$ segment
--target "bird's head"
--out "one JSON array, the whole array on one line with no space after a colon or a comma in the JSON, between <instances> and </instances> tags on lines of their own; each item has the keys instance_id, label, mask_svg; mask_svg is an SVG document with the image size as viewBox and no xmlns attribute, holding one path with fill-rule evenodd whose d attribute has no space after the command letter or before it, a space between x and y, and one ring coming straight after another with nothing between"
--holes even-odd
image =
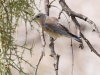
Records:
<instances>
[{"instance_id":1,"label":"bird's head","mask_svg":"<svg viewBox=\"0 0 100 75\"><path fill-rule=\"evenodd\" d=\"M40 13L36 14L33 18L33 20L36 20L41 23L45 21L47 19L47 15L43 13Z\"/></svg>"}]
</instances>

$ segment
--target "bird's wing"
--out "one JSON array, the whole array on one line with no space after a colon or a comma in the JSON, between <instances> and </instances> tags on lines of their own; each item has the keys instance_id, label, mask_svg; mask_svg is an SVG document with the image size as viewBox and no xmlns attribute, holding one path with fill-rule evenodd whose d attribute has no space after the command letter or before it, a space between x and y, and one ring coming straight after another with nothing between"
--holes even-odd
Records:
<instances>
[{"instance_id":1,"label":"bird's wing","mask_svg":"<svg viewBox=\"0 0 100 75\"><path fill-rule=\"evenodd\" d=\"M42 22L42 26L48 30L49 30L56 33L63 35L68 35L69 34L69 30L58 22L57 18L53 17L49 17L43 24Z\"/></svg>"}]
</instances>

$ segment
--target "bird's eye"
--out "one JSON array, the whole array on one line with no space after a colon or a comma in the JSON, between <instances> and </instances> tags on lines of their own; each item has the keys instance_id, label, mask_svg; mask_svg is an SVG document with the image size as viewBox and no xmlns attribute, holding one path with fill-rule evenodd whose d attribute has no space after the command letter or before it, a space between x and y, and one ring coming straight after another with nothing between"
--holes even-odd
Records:
<instances>
[{"instance_id":1,"label":"bird's eye","mask_svg":"<svg viewBox=\"0 0 100 75\"><path fill-rule=\"evenodd\" d=\"M41 17L39 16L38 14L37 18Z\"/></svg>"}]
</instances>

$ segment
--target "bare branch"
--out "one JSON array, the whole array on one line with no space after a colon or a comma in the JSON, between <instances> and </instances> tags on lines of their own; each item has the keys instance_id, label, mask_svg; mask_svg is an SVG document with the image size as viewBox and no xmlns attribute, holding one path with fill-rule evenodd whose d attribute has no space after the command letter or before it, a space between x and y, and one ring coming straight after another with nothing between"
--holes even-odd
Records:
<instances>
[{"instance_id":1,"label":"bare branch","mask_svg":"<svg viewBox=\"0 0 100 75\"><path fill-rule=\"evenodd\" d=\"M43 32L42 28L40 28L40 32L42 44L42 49L44 54L42 55L45 55L44 48L46 44L45 38L44 35L44 30Z\"/></svg>"},{"instance_id":2,"label":"bare branch","mask_svg":"<svg viewBox=\"0 0 100 75\"><path fill-rule=\"evenodd\" d=\"M81 40L82 40L81 37L81 32L80 25L76 19L76 18L72 16L72 18L71 16L72 20L74 23L77 29L77 33ZM80 43L79 48L83 49L84 48L83 43Z\"/></svg>"},{"instance_id":3,"label":"bare branch","mask_svg":"<svg viewBox=\"0 0 100 75\"><path fill-rule=\"evenodd\" d=\"M35 74L33 75L37 75L37 73L38 67L43 57L44 53L44 51L42 51L41 54L40 58L37 65L36 66L35 73L34 71Z\"/></svg>"},{"instance_id":4,"label":"bare branch","mask_svg":"<svg viewBox=\"0 0 100 75\"><path fill-rule=\"evenodd\" d=\"M83 38L91 50L91 53L93 51L96 55L100 57L100 54L95 50L91 44L81 32L82 39Z\"/></svg>"},{"instance_id":5,"label":"bare branch","mask_svg":"<svg viewBox=\"0 0 100 75\"><path fill-rule=\"evenodd\" d=\"M74 52L73 47L72 40L71 38L71 43L72 55L72 73L71 71L72 75L73 75L73 71L74 61Z\"/></svg>"},{"instance_id":6,"label":"bare branch","mask_svg":"<svg viewBox=\"0 0 100 75\"><path fill-rule=\"evenodd\" d=\"M36 68L34 73L36 73L33 75L37 75L37 73L38 67L42 59L45 54L45 49L44 49L46 44L45 40L44 33L42 29L43 28L40 28L40 32L42 44L41 55L39 59L38 64L37 63Z\"/></svg>"},{"instance_id":7,"label":"bare branch","mask_svg":"<svg viewBox=\"0 0 100 75\"><path fill-rule=\"evenodd\" d=\"M93 21L88 18L87 19L86 21L92 26L94 32L95 31L99 37L100 39L100 33L97 27L96 26L96 25Z\"/></svg>"},{"instance_id":8,"label":"bare branch","mask_svg":"<svg viewBox=\"0 0 100 75\"><path fill-rule=\"evenodd\" d=\"M49 3L50 6L54 1L57 1L55 0L54 0Z\"/></svg>"},{"instance_id":9,"label":"bare branch","mask_svg":"<svg viewBox=\"0 0 100 75\"><path fill-rule=\"evenodd\" d=\"M51 52L50 56L54 58L54 67L56 74L57 75L58 75L58 71L59 59L60 55L56 54L54 48L54 40L51 36L50 38L51 44L50 42L49 46L51 50Z\"/></svg>"},{"instance_id":10,"label":"bare branch","mask_svg":"<svg viewBox=\"0 0 100 75\"><path fill-rule=\"evenodd\" d=\"M50 8L49 4L49 0L45 0L44 2L45 6L44 5L45 9L45 13L49 16L49 8Z\"/></svg>"},{"instance_id":11,"label":"bare branch","mask_svg":"<svg viewBox=\"0 0 100 75\"><path fill-rule=\"evenodd\" d=\"M77 28L78 35L83 38L91 50L92 51L98 56L100 57L100 55L93 47L90 43L81 32L80 28L80 24L78 22L75 17L77 17L84 20L85 21L87 21L90 25L91 23L91 25L93 29L93 31L95 31L99 36L100 38L100 34L99 31L96 26L94 22L89 19L85 16L81 14L78 14L73 11L69 8L65 2L65 0L59 0L59 4L60 4L64 12L65 11L70 18L70 15L74 23ZM82 45L82 44L81 43L81 45Z\"/></svg>"},{"instance_id":12,"label":"bare branch","mask_svg":"<svg viewBox=\"0 0 100 75\"><path fill-rule=\"evenodd\" d=\"M73 75L73 71L74 63L74 51L72 41L72 37L71 39L71 46L70 44L72 51L72 69L71 74ZM68 22L69 26L70 31L71 30L70 27L70 22Z\"/></svg>"},{"instance_id":13,"label":"bare branch","mask_svg":"<svg viewBox=\"0 0 100 75\"><path fill-rule=\"evenodd\" d=\"M62 15L63 10L62 9L59 13L58 19L60 19L61 13Z\"/></svg>"},{"instance_id":14,"label":"bare branch","mask_svg":"<svg viewBox=\"0 0 100 75\"><path fill-rule=\"evenodd\" d=\"M100 33L97 27L96 28L96 24L91 20L87 17L81 14L79 14L73 11L69 8L65 2L65 0L59 0L59 2L62 7L63 11L64 11L69 15L67 16L72 16L77 17L84 20L85 21L87 21L92 27L94 32L95 31L98 35L100 38Z\"/></svg>"},{"instance_id":15,"label":"bare branch","mask_svg":"<svg viewBox=\"0 0 100 75\"><path fill-rule=\"evenodd\" d=\"M68 15L69 17L72 13L72 12L70 8L69 8L65 2L65 0L59 0L59 4L61 5L63 11L65 11Z\"/></svg>"},{"instance_id":16,"label":"bare branch","mask_svg":"<svg viewBox=\"0 0 100 75\"><path fill-rule=\"evenodd\" d=\"M73 11L73 14L74 16L79 18L83 20L88 22L92 27L93 28L93 32L94 30L100 38L100 33L97 27L96 28L96 24L91 20L87 17L81 14L77 13Z\"/></svg>"}]
</instances>

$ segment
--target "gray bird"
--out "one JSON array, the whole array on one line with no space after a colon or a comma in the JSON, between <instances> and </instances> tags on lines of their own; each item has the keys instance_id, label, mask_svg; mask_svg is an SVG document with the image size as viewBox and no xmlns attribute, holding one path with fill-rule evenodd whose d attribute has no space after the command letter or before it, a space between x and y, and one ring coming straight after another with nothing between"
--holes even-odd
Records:
<instances>
[{"instance_id":1,"label":"gray bird","mask_svg":"<svg viewBox=\"0 0 100 75\"><path fill-rule=\"evenodd\" d=\"M55 38L62 37L63 36L71 38L81 43L82 43L82 40L80 38L73 34L65 27L61 24L59 23L58 19L54 17L50 17L43 13L39 13L35 15L33 19L33 20L37 20L40 24L40 27L47 33L52 37Z\"/></svg>"}]
</instances>

